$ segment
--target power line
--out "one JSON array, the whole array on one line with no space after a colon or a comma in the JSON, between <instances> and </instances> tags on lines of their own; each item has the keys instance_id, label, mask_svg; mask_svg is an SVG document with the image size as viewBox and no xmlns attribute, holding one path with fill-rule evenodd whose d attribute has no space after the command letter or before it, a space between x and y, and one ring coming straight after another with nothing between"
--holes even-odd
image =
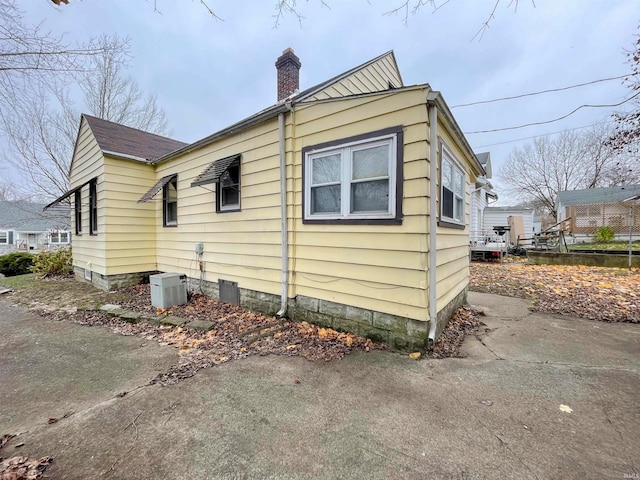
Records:
<instances>
[{"instance_id":1,"label":"power line","mask_svg":"<svg viewBox=\"0 0 640 480\"><path fill-rule=\"evenodd\" d=\"M603 108L620 106L629 101L639 96L640 95L640 91L630 97L616 104L584 104L577 107L567 114L555 119L544 121L525 124L511 127L507 127L496 129L485 130L468 132L464 132L465 135L489 133L512 130L528 127L552 123L562 120L572 115L583 108Z\"/></svg>"},{"instance_id":2,"label":"power line","mask_svg":"<svg viewBox=\"0 0 640 480\"><path fill-rule=\"evenodd\" d=\"M474 102L463 104L455 105L449 108L455 108L472 106L476 105L496 102L516 99L531 96L554 92L562 91L598 83L620 79L630 76L631 74L624 75L595 80L583 83L562 87L517 95L488 100Z\"/></svg>"},{"instance_id":3,"label":"power line","mask_svg":"<svg viewBox=\"0 0 640 480\"><path fill-rule=\"evenodd\" d=\"M579 127L552 132L544 134L526 137L507 141L488 144L477 146L473 148L475 149L506 144L511 143L543 137L565 132L577 130L591 127L596 126L609 124L615 122L615 120L611 120L611 121L596 123Z\"/></svg>"}]
</instances>

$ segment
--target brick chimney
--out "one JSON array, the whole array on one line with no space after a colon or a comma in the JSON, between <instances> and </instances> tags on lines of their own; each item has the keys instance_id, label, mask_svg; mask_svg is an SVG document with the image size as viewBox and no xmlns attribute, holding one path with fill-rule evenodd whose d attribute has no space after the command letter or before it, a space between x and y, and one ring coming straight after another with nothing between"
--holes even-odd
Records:
<instances>
[{"instance_id":1,"label":"brick chimney","mask_svg":"<svg viewBox=\"0 0 640 480\"><path fill-rule=\"evenodd\" d=\"M291 48L287 48L277 60L275 64L277 71L277 99L280 101L289 97L295 92L299 90L299 71L301 67L300 59L296 56Z\"/></svg>"}]
</instances>

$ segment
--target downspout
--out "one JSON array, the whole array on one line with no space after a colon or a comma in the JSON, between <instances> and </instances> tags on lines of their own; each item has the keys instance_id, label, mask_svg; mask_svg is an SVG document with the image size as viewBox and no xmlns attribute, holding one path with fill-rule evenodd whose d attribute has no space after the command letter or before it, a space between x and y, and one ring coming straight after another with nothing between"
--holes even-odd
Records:
<instances>
[{"instance_id":1,"label":"downspout","mask_svg":"<svg viewBox=\"0 0 640 480\"><path fill-rule=\"evenodd\" d=\"M429 270L429 329L428 338L431 342L435 341L437 326L437 298L436 285L437 281L436 270L436 250L437 246L436 242L437 218L437 155L438 151L437 142L437 107L435 102L428 102L430 151L429 156L430 171L429 176L429 254L428 258Z\"/></svg>"},{"instance_id":2,"label":"downspout","mask_svg":"<svg viewBox=\"0 0 640 480\"><path fill-rule=\"evenodd\" d=\"M278 118L279 146L280 172L281 222L282 263L281 296L281 304L280 309L276 314L277 317L282 317L286 314L288 297L288 235L287 212L286 172L285 139L285 124L284 120L285 113L279 113ZM287 106L291 109L290 105Z\"/></svg>"}]
</instances>

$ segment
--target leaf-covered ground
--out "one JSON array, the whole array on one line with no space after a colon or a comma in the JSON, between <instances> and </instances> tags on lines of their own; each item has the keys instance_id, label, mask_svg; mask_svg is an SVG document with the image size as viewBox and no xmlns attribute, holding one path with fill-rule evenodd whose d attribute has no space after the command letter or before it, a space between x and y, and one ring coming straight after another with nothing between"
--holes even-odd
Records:
<instances>
[{"instance_id":1,"label":"leaf-covered ground","mask_svg":"<svg viewBox=\"0 0 640 480\"><path fill-rule=\"evenodd\" d=\"M610 322L623 322L640 323L640 270L579 266L533 265L521 260L501 263L472 262L470 266L470 289L474 291L532 299L532 310L537 311L570 315L588 319Z\"/></svg>"},{"instance_id":2,"label":"leaf-covered ground","mask_svg":"<svg viewBox=\"0 0 640 480\"><path fill-rule=\"evenodd\" d=\"M0 456L0 480L38 480L43 478L43 473L47 467L53 460L51 457L44 457L37 459L30 459L25 456L15 456L5 459ZM10 434L6 434L0 437L0 450L4 447L6 443L15 436Z\"/></svg>"},{"instance_id":3,"label":"leaf-covered ground","mask_svg":"<svg viewBox=\"0 0 640 480\"><path fill-rule=\"evenodd\" d=\"M362 337L312 325L305 322L300 323L279 319L213 300L201 295L194 295L186 305L177 306L162 312L188 320L206 320L214 323L212 330L204 331L185 327L159 326L144 322L129 323L100 311L57 312L41 311L42 315L51 318L67 319L83 325L101 325L109 327L114 333L125 335L137 335L149 340L179 348L180 356L178 364L155 379L153 383L172 384L191 376L201 369L254 355L273 354L291 356L300 356L313 360L331 360L343 357L355 350L366 351L386 348ZM139 285L120 291L121 307L143 313L156 313L156 309L150 305L149 285Z\"/></svg>"}]
</instances>

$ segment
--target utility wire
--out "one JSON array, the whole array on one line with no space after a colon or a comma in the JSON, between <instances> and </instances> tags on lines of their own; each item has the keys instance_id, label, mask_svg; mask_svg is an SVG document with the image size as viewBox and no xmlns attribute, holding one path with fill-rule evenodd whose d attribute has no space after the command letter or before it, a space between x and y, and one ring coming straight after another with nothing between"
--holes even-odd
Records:
<instances>
[{"instance_id":1,"label":"utility wire","mask_svg":"<svg viewBox=\"0 0 640 480\"><path fill-rule=\"evenodd\" d=\"M625 78L634 74L628 74L624 75L595 80L583 83L562 87L517 95L515 96L503 97L495 99L480 101L463 104L455 105L449 108L455 108L472 106L476 105L496 102L516 99L531 96L539 95L547 93L562 91L580 87L602 82L610 81Z\"/></svg>"},{"instance_id":2,"label":"utility wire","mask_svg":"<svg viewBox=\"0 0 640 480\"><path fill-rule=\"evenodd\" d=\"M488 144L477 146L473 148L476 149L493 146L501 145L511 143L543 137L557 134L586 128L614 123L616 120L610 120L612 121L601 122L574 128L551 132L544 134L526 137L507 141Z\"/></svg>"},{"instance_id":3,"label":"utility wire","mask_svg":"<svg viewBox=\"0 0 640 480\"><path fill-rule=\"evenodd\" d=\"M528 127L552 123L562 120L572 115L583 108L598 108L615 107L620 106L629 101L639 96L640 95L640 91L635 94L620 102L615 104L584 104L577 107L567 114L555 119L544 121L525 124L511 127L507 127L495 129L477 131L465 132L463 133L466 135L498 132L512 130Z\"/></svg>"}]
</instances>

